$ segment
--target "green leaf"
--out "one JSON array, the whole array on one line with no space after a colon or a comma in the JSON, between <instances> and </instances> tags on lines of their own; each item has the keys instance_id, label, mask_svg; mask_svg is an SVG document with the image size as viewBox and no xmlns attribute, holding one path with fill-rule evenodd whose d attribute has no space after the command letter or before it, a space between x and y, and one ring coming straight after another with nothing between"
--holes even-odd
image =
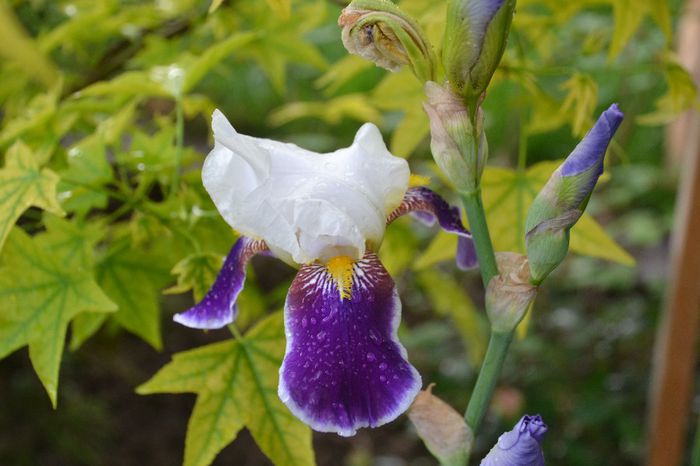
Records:
<instances>
[{"instance_id":1,"label":"green leaf","mask_svg":"<svg viewBox=\"0 0 700 466\"><path fill-rule=\"evenodd\" d=\"M43 54L32 39L26 32L7 3L0 1L0 56L15 62L26 72L28 76L42 83L47 87L51 86L59 79L60 73L56 67L47 56Z\"/></svg>"},{"instance_id":2,"label":"green leaf","mask_svg":"<svg viewBox=\"0 0 700 466\"><path fill-rule=\"evenodd\" d=\"M197 393L197 400L189 422L185 447L184 466L205 466L211 464L217 454L234 439L243 427L247 427L261 450L278 466L315 465L310 429L290 413L277 396L278 373L285 347L284 330L281 313L275 313L261 322L247 333L244 338L217 343L176 354L171 362L164 367L149 381L137 388L139 394L168 393Z\"/></svg>"},{"instance_id":3,"label":"green leaf","mask_svg":"<svg viewBox=\"0 0 700 466\"><path fill-rule=\"evenodd\" d=\"M418 145L429 133L429 125L427 117L422 109L422 104L425 100L422 86L407 69L400 72L387 75L374 90L371 99L372 103L382 110L403 112L403 117L397 126L391 138L390 147L391 152L398 156L408 157L414 152Z\"/></svg>"},{"instance_id":4,"label":"green leaf","mask_svg":"<svg viewBox=\"0 0 700 466\"><path fill-rule=\"evenodd\" d=\"M201 301L215 280L216 276L222 265L222 256L214 253L201 252L192 254L186 257L176 264L171 273L177 276L177 284L165 290L165 294L171 294L184 293L192 289L195 302Z\"/></svg>"},{"instance_id":5,"label":"green leaf","mask_svg":"<svg viewBox=\"0 0 700 466\"><path fill-rule=\"evenodd\" d=\"M67 211L84 213L93 208L103 208L107 206L108 196L99 188L112 180L112 170L107 158L106 149L101 137L96 134L84 139L67 150L67 158L68 168L60 172L61 181L58 187L63 206Z\"/></svg>"},{"instance_id":6,"label":"green leaf","mask_svg":"<svg viewBox=\"0 0 700 466\"><path fill-rule=\"evenodd\" d=\"M398 220L389 227L387 229L379 252L381 261L391 276L398 277L411 263L414 259L415 254L418 248L418 242L416 237L406 220Z\"/></svg>"},{"instance_id":7,"label":"green leaf","mask_svg":"<svg viewBox=\"0 0 700 466\"><path fill-rule=\"evenodd\" d=\"M614 20L613 35L610 46L609 53L609 59L611 60L616 57L630 40L639 27L648 10L648 2L636 0L612 0Z\"/></svg>"},{"instance_id":8,"label":"green leaf","mask_svg":"<svg viewBox=\"0 0 700 466\"><path fill-rule=\"evenodd\" d=\"M327 71L322 76L316 80L315 85L321 88L324 88L324 92L328 95L333 95L345 85L353 80L359 74L374 66L372 62L356 55L348 54L331 65Z\"/></svg>"},{"instance_id":9,"label":"green leaf","mask_svg":"<svg viewBox=\"0 0 700 466\"><path fill-rule=\"evenodd\" d=\"M317 102L292 102L284 105L273 112L269 119L271 125L280 126L294 120L307 117L314 117L335 125L339 124L346 118L351 118L363 122L373 122L378 124L381 120L381 114L375 107L368 103L367 98L362 94L349 94Z\"/></svg>"},{"instance_id":10,"label":"green leaf","mask_svg":"<svg viewBox=\"0 0 700 466\"><path fill-rule=\"evenodd\" d=\"M579 254L611 260L630 267L634 266L636 263L635 259L615 242L591 216L585 215L576 223L572 230L570 241L570 248Z\"/></svg>"},{"instance_id":11,"label":"green leaf","mask_svg":"<svg viewBox=\"0 0 700 466\"><path fill-rule=\"evenodd\" d=\"M67 270L79 267L92 267L94 263L94 247L104 236L106 231L105 226L98 222L68 221L48 214L42 218L49 234L40 235L47 248L55 254L59 264ZM109 314L101 312L83 312L74 317L71 324L70 350L75 351L100 328L103 322L107 319Z\"/></svg>"},{"instance_id":12,"label":"green leaf","mask_svg":"<svg viewBox=\"0 0 700 466\"><path fill-rule=\"evenodd\" d=\"M662 125L667 124L675 119L682 113L694 107L700 111L700 103L697 99L698 95L697 89L692 77L689 73L679 62L677 57L671 53L665 53L662 58L664 62L664 73L668 88L667 92L655 101L655 110L649 113L637 117L637 123L644 125Z\"/></svg>"},{"instance_id":13,"label":"green leaf","mask_svg":"<svg viewBox=\"0 0 700 466\"><path fill-rule=\"evenodd\" d=\"M485 209L494 246L497 251L505 251L524 252L525 222L526 214L533 199L549 178L551 174L559 165L560 161L539 162L521 173L507 168L487 167L482 178L482 186ZM626 265L633 265L634 261L614 240L607 235L599 224L589 214L584 214L571 231L571 251L581 254L607 259Z\"/></svg>"},{"instance_id":14,"label":"green leaf","mask_svg":"<svg viewBox=\"0 0 700 466\"><path fill-rule=\"evenodd\" d=\"M564 101L561 105L561 114L565 116L570 121L572 132L575 136L583 136L588 129L592 126L592 115L596 108L597 104L598 85L590 76L578 73L562 84L561 88L569 91Z\"/></svg>"},{"instance_id":15,"label":"green leaf","mask_svg":"<svg viewBox=\"0 0 700 466\"><path fill-rule=\"evenodd\" d=\"M40 235L42 239L48 248L52 251L59 261L59 264L68 269L79 267L92 267L94 260L93 248L105 235L105 228L101 223L93 221L89 222L74 220L70 221L51 215L44 215L43 220L48 232Z\"/></svg>"},{"instance_id":16,"label":"green leaf","mask_svg":"<svg viewBox=\"0 0 700 466\"><path fill-rule=\"evenodd\" d=\"M215 66L237 49L250 43L256 36L254 33L247 32L245 33L237 33L216 44L209 47L201 54L189 63L183 65L185 74L183 86L183 93L187 93Z\"/></svg>"},{"instance_id":17,"label":"green leaf","mask_svg":"<svg viewBox=\"0 0 700 466\"><path fill-rule=\"evenodd\" d=\"M166 257L152 245L148 247L136 247L128 241L121 240L114 244L109 252L97 263L97 280L106 293L118 306L118 311L114 316L118 323L127 330L141 337L157 350L162 347L160 328L160 290L170 279L171 264Z\"/></svg>"},{"instance_id":18,"label":"green leaf","mask_svg":"<svg viewBox=\"0 0 700 466\"><path fill-rule=\"evenodd\" d=\"M434 269L422 271L418 275L418 280L430 300L435 311L440 315L449 317L453 321L467 351L470 362L474 368L479 366L485 354L487 343L487 335L488 323L482 314L478 312L470 298L464 291L464 287L459 284L449 275Z\"/></svg>"},{"instance_id":19,"label":"green leaf","mask_svg":"<svg viewBox=\"0 0 700 466\"><path fill-rule=\"evenodd\" d=\"M290 17L291 11L291 0L265 0L274 13L282 18L286 19Z\"/></svg>"},{"instance_id":20,"label":"green leaf","mask_svg":"<svg viewBox=\"0 0 700 466\"><path fill-rule=\"evenodd\" d=\"M259 32L257 39L238 51L238 56L250 58L258 63L270 80L273 87L279 94L283 94L286 86L286 69L288 63L306 64L323 71L328 67L328 63L316 46L303 35L310 30L321 23L326 16L326 7L324 2L317 2L302 4L293 17L287 16L270 15L262 2L256 2L241 8L241 13L251 16L254 20L254 30ZM268 0L277 3L282 3L287 0ZM250 7L251 11L245 9Z\"/></svg>"},{"instance_id":21,"label":"green leaf","mask_svg":"<svg viewBox=\"0 0 700 466\"><path fill-rule=\"evenodd\" d=\"M423 270L432 266L440 262L455 258L458 239L456 235L439 230L436 234L426 250L421 253L416 259L413 264L413 269L418 270Z\"/></svg>"},{"instance_id":22,"label":"green leaf","mask_svg":"<svg viewBox=\"0 0 700 466\"><path fill-rule=\"evenodd\" d=\"M77 351L81 346L99 330L107 319L109 315L102 313L86 312L80 314L74 318L71 324L71 330L70 351Z\"/></svg>"},{"instance_id":23,"label":"green leaf","mask_svg":"<svg viewBox=\"0 0 700 466\"><path fill-rule=\"evenodd\" d=\"M54 239L51 232L32 238L19 229L14 229L10 235L2 257L4 265L0 269L0 297L3 307L0 317L0 358L25 345L29 345L30 358L35 370L45 388L54 407L57 403L58 373L64 346L67 326L72 318L84 311L114 311L116 307L94 281L91 270L87 265L71 261L71 268L65 266L66 256L51 249Z\"/></svg>"},{"instance_id":24,"label":"green leaf","mask_svg":"<svg viewBox=\"0 0 700 466\"><path fill-rule=\"evenodd\" d=\"M7 151L5 167L0 172L0 249L4 243L10 230L24 211L32 205L58 215L65 215L56 198L56 188L59 178L54 172L48 169L40 169L36 156L29 148L19 140Z\"/></svg>"},{"instance_id":25,"label":"green leaf","mask_svg":"<svg viewBox=\"0 0 700 466\"><path fill-rule=\"evenodd\" d=\"M73 95L76 98L118 95L124 97L140 96L159 97L167 97L171 95L167 88L161 83L154 80L149 72L140 70L123 72L111 80L97 82L85 88Z\"/></svg>"}]
</instances>

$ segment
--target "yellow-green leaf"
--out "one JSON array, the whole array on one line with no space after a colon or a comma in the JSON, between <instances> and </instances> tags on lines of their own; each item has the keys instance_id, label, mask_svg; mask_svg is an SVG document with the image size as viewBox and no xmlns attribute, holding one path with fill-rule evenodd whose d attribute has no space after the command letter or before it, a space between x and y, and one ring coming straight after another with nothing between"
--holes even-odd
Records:
<instances>
[{"instance_id":1,"label":"yellow-green leaf","mask_svg":"<svg viewBox=\"0 0 700 466\"><path fill-rule=\"evenodd\" d=\"M378 124L381 119L381 113L369 103L363 94L348 94L319 102L292 102L284 105L271 114L269 120L272 125L279 126L300 118L311 117L319 118L331 124L339 124L346 118L351 118L361 122L373 122Z\"/></svg>"},{"instance_id":2,"label":"yellow-green leaf","mask_svg":"<svg viewBox=\"0 0 700 466\"><path fill-rule=\"evenodd\" d=\"M56 407L59 367L64 347L67 325L76 315L85 311L114 311L116 307L94 281L92 271L87 265L74 263L70 268L65 266L65 257L51 248L51 233L32 238L16 227L9 236L7 245L2 255L2 267L0 271L0 300L3 304L0 314L0 358L25 345L29 346L30 359L52 402Z\"/></svg>"},{"instance_id":3,"label":"yellow-green leaf","mask_svg":"<svg viewBox=\"0 0 700 466\"><path fill-rule=\"evenodd\" d=\"M495 249L499 251L507 251L524 252L525 248L524 239L525 235L524 226L528 209L534 198L560 163L559 161L539 162L521 173L507 168L487 167L482 178L482 185L484 204ZM570 248L574 252L615 261L625 265L633 265L634 261L614 240L607 235L599 224L589 214L584 214L572 230Z\"/></svg>"},{"instance_id":4,"label":"yellow-green leaf","mask_svg":"<svg viewBox=\"0 0 700 466\"><path fill-rule=\"evenodd\" d=\"M423 271L418 274L418 280L430 300L435 311L440 315L447 316L453 321L467 351L469 359L473 367L478 367L482 360L486 350L488 325L483 315L478 312L470 298L465 292L463 286L461 286L449 275L433 269Z\"/></svg>"},{"instance_id":5,"label":"yellow-green leaf","mask_svg":"<svg viewBox=\"0 0 700 466\"><path fill-rule=\"evenodd\" d=\"M667 92L655 101L655 110L649 113L642 115L637 118L637 122L643 125L661 125L669 123L679 116L682 113L694 107L700 111L700 103L697 99L698 95L697 89L692 77L689 73L679 62L676 56L671 53L665 53L662 58L664 61L664 73L668 88Z\"/></svg>"},{"instance_id":6,"label":"yellow-green leaf","mask_svg":"<svg viewBox=\"0 0 700 466\"><path fill-rule=\"evenodd\" d=\"M636 262L632 256L615 242L591 216L584 215L576 224L571 231L570 246L572 250L580 254L595 257L606 259L628 266L634 266Z\"/></svg>"},{"instance_id":7,"label":"yellow-green leaf","mask_svg":"<svg viewBox=\"0 0 700 466\"><path fill-rule=\"evenodd\" d=\"M43 54L36 44L26 32L15 16L12 10L6 2L0 2L0 56L13 61L23 68L29 77L42 83L47 87L52 86L59 78L59 71L47 56Z\"/></svg>"},{"instance_id":8,"label":"yellow-green leaf","mask_svg":"<svg viewBox=\"0 0 700 466\"><path fill-rule=\"evenodd\" d=\"M413 264L414 270L422 270L432 266L438 263L455 257L458 240L456 235L447 233L442 230L439 230L427 248L416 259Z\"/></svg>"},{"instance_id":9,"label":"yellow-green leaf","mask_svg":"<svg viewBox=\"0 0 700 466\"><path fill-rule=\"evenodd\" d=\"M221 267L222 263L222 257L217 254L201 252L189 255L176 264L171 272L178 277L176 285L165 290L165 294L171 294L182 293L192 290L195 301L201 301L213 283L217 274Z\"/></svg>"},{"instance_id":10,"label":"yellow-green leaf","mask_svg":"<svg viewBox=\"0 0 700 466\"><path fill-rule=\"evenodd\" d=\"M410 265L414 258L418 246L418 242L412 230L405 221L401 220L395 222L387 229L379 252L381 261L391 276L397 277Z\"/></svg>"},{"instance_id":11,"label":"yellow-green leaf","mask_svg":"<svg viewBox=\"0 0 700 466\"><path fill-rule=\"evenodd\" d=\"M568 80L562 84L562 89L569 91L564 101L561 105L561 114L570 122L573 134L577 136L583 136L588 129L592 126L592 115L597 105L597 98L598 88L597 84L590 76L578 73L576 73Z\"/></svg>"},{"instance_id":12,"label":"yellow-green leaf","mask_svg":"<svg viewBox=\"0 0 700 466\"><path fill-rule=\"evenodd\" d=\"M286 19L289 18L291 11L291 0L266 0L270 8L279 16Z\"/></svg>"},{"instance_id":13,"label":"yellow-green leaf","mask_svg":"<svg viewBox=\"0 0 700 466\"><path fill-rule=\"evenodd\" d=\"M612 0L614 21L613 34L609 51L609 60L615 58L630 40L639 27L648 10L648 2L636 0Z\"/></svg>"},{"instance_id":14,"label":"yellow-green leaf","mask_svg":"<svg viewBox=\"0 0 700 466\"><path fill-rule=\"evenodd\" d=\"M5 167L0 172L0 247L1 249L10 230L24 211L32 205L58 215L65 215L56 198L56 188L59 178L54 172L48 169L40 169L35 154L21 142L17 142L7 151Z\"/></svg>"},{"instance_id":15,"label":"yellow-green leaf","mask_svg":"<svg viewBox=\"0 0 700 466\"><path fill-rule=\"evenodd\" d=\"M278 373L285 347L284 330L281 313L275 313L250 330L243 338L213 344L178 354L150 380L136 389L139 394L168 393L196 393L198 397L188 425L185 449L184 466L205 466L211 464L217 454L228 444L233 441L242 427L247 427L261 450L278 466L311 466L315 465L310 429L291 414L277 396Z\"/></svg>"},{"instance_id":16,"label":"yellow-green leaf","mask_svg":"<svg viewBox=\"0 0 700 466\"><path fill-rule=\"evenodd\" d=\"M162 345L160 327L160 303L161 289L170 279L171 263L167 263L161 255L154 252L152 248L135 248L129 241L121 241L113 246L111 250L97 264L97 280L107 294L118 306L118 310L114 317L121 326L142 338L156 349L160 349Z\"/></svg>"},{"instance_id":17,"label":"yellow-green leaf","mask_svg":"<svg viewBox=\"0 0 700 466\"><path fill-rule=\"evenodd\" d=\"M429 133L428 119L422 109L422 104L425 98L422 86L408 70L404 70L398 73L393 73L386 76L373 91L371 101L378 109L389 111L403 111L403 117L397 126L392 136L389 149L398 156L409 157L418 145Z\"/></svg>"}]
</instances>

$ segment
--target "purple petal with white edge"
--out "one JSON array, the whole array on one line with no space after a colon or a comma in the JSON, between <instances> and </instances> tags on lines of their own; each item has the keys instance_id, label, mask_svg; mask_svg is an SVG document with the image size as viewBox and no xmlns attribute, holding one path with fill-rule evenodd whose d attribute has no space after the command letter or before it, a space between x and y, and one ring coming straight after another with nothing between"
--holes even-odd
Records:
<instances>
[{"instance_id":1,"label":"purple petal with white edge","mask_svg":"<svg viewBox=\"0 0 700 466\"><path fill-rule=\"evenodd\" d=\"M200 329L217 329L225 326L233 322L237 314L236 300L244 286L246 274L246 265L255 254L269 252L267 246L264 241L241 236L236 242L228 254L220 271L213 285L203 300L185 312L177 314L173 317L173 320L188 327Z\"/></svg>"},{"instance_id":2,"label":"purple petal with white edge","mask_svg":"<svg viewBox=\"0 0 700 466\"><path fill-rule=\"evenodd\" d=\"M596 171L593 181L594 185L603 170L603 160L610 141L621 123L623 119L624 115L616 104L612 104L607 110L603 112L595 124L584 137L571 154L566 159L561 168L561 175L566 176L575 176L596 166Z\"/></svg>"},{"instance_id":3,"label":"purple petal with white edge","mask_svg":"<svg viewBox=\"0 0 700 466\"><path fill-rule=\"evenodd\" d=\"M441 228L447 232L455 234L459 236L456 261L459 268L463 270L472 269L478 265L476 253L471 234L464 226L461 219L461 213L458 207L449 205L440 195L426 187L411 187L406 191L402 203L387 217L387 225L399 217L409 213L426 224L431 225L437 221Z\"/></svg>"},{"instance_id":4,"label":"purple petal with white edge","mask_svg":"<svg viewBox=\"0 0 700 466\"><path fill-rule=\"evenodd\" d=\"M295 415L315 430L323 432L334 432L344 436L352 436L360 427L377 427L393 420L407 409L421 388L421 378L416 370L407 360L407 352L397 338L397 329L400 321L401 305L394 282L375 254L368 251L364 258L353 263L349 296L345 296L326 266L318 264L305 265L300 269L291 286L286 300L285 319L287 340L286 353L280 372L279 396Z\"/></svg>"},{"instance_id":5,"label":"purple petal with white edge","mask_svg":"<svg viewBox=\"0 0 700 466\"><path fill-rule=\"evenodd\" d=\"M539 415L531 416L525 414L512 430L501 435L496 444L482 461L480 466L545 466L544 457L540 443L548 428Z\"/></svg>"}]
</instances>

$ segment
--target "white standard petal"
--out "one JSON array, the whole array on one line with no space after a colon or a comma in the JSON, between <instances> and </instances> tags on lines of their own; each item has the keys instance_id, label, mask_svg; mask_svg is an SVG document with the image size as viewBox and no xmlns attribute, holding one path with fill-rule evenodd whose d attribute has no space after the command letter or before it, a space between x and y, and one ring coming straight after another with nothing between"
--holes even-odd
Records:
<instances>
[{"instance_id":1,"label":"white standard petal","mask_svg":"<svg viewBox=\"0 0 700 466\"><path fill-rule=\"evenodd\" d=\"M288 143L250 137L237 133L218 110L212 117L216 143L205 162L202 174L205 186L223 217L233 228L246 235L263 238L274 253L284 260L301 264L318 260L325 261L337 255L347 255L357 258L363 257L367 245L377 247L383 236L387 216L401 201L408 186L409 170L406 161L389 153L376 126L369 124L362 125L350 147L327 154L318 154Z\"/></svg>"}]
</instances>

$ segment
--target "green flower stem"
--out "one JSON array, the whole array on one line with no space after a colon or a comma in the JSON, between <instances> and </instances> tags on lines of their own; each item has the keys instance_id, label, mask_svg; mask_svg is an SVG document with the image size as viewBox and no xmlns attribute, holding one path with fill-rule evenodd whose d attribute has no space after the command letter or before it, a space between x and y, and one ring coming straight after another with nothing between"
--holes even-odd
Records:
<instances>
[{"instance_id":1,"label":"green flower stem","mask_svg":"<svg viewBox=\"0 0 700 466\"><path fill-rule=\"evenodd\" d=\"M475 191L468 193L459 193L465 208L476 251L483 282L486 287L491 279L498 274L498 270L493 247L487 224L481 196L480 188Z\"/></svg>"},{"instance_id":2,"label":"green flower stem","mask_svg":"<svg viewBox=\"0 0 700 466\"><path fill-rule=\"evenodd\" d=\"M170 193L171 197L177 193L180 179L180 174L183 156L184 136L184 104L182 95L178 95L175 100L176 120L176 124L175 143L176 147L175 158L175 165Z\"/></svg>"},{"instance_id":3,"label":"green flower stem","mask_svg":"<svg viewBox=\"0 0 700 466\"><path fill-rule=\"evenodd\" d=\"M509 346L514 336L514 332L492 332L489 341L487 352L465 414L465 420L467 424L471 429L475 436L490 404L493 392L502 369Z\"/></svg>"}]
</instances>

